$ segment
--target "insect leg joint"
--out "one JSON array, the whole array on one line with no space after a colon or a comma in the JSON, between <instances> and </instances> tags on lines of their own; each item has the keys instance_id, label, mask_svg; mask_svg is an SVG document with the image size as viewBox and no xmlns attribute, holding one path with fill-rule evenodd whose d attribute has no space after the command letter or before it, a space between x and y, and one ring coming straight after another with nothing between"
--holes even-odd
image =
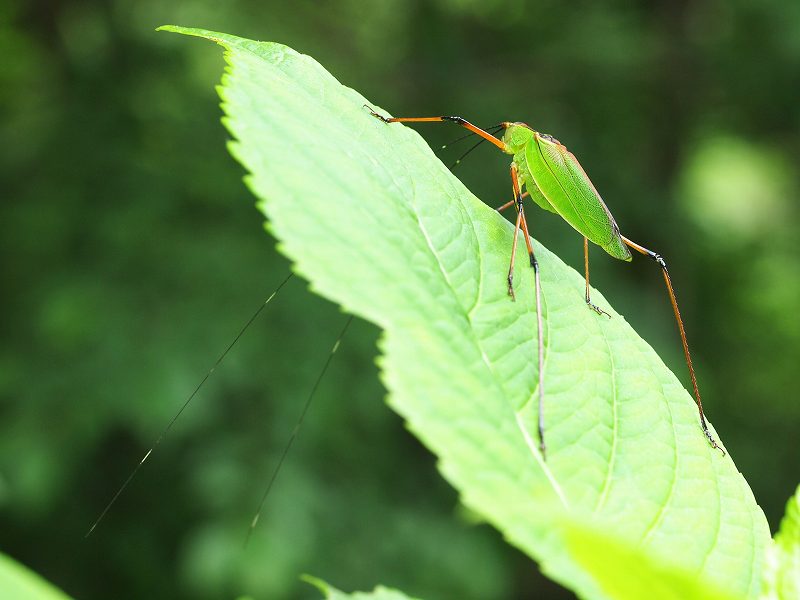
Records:
<instances>
[{"instance_id":1,"label":"insect leg joint","mask_svg":"<svg viewBox=\"0 0 800 600\"><path fill-rule=\"evenodd\" d=\"M653 253L651 257L662 269L667 270L667 266L665 261L662 256L656 253Z\"/></svg>"},{"instance_id":2,"label":"insect leg joint","mask_svg":"<svg viewBox=\"0 0 800 600\"><path fill-rule=\"evenodd\" d=\"M443 116L441 117L443 121L450 121L462 126L468 124L467 120L461 117L457 116Z\"/></svg>"}]
</instances>

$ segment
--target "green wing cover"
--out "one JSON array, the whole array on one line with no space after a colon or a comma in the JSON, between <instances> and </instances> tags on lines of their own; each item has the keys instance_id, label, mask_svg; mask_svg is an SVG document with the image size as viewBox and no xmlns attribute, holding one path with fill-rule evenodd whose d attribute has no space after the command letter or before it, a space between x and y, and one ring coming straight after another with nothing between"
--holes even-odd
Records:
<instances>
[{"instance_id":1,"label":"green wing cover","mask_svg":"<svg viewBox=\"0 0 800 600\"><path fill-rule=\"evenodd\" d=\"M575 157L561 144L552 138L536 133L525 148L526 167L536 186L546 198L555 211L580 233L601 247L613 257L627 261L631 260L631 253L622 241L617 224L592 183Z\"/></svg>"},{"instance_id":2,"label":"green wing cover","mask_svg":"<svg viewBox=\"0 0 800 600\"><path fill-rule=\"evenodd\" d=\"M535 203L544 209L559 215L557 210L551 205L549 201L533 181L532 177L526 181L526 189Z\"/></svg>"}]
</instances>

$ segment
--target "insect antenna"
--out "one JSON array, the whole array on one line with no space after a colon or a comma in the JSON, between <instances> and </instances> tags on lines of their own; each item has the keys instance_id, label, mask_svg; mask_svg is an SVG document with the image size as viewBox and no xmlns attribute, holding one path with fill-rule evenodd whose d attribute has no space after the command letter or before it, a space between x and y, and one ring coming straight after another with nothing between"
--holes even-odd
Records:
<instances>
[{"instance_id":1,"label":"insect antenna","mask_svg":"<svg viewBox=\"0 0 800 600\"><path fill-rule=\"evenodd\" d=\"M323 366L308 395L294 427L273 471L269 481L260 501L256 512L249 526L244 543L246 547L258 522L264 506L287 456L296 438L312 402L316 392L337 351L344 336L353 320L354 316L350 315L334 343Z\"/></svg>"},{"instance_id":2,"label":"insect antenna","mask_svg":"<svg viewBox=\"0 0 800 600\"><path fill-rule=\"evenodd\" d=\"M471 136L476 135L474 132L470 132L453 140L448 143L441 146L440 149L442 150L456 143L471 137ZM505 126L501 123L490 127L484 128L484 130L492 134L494 134L501 130Z\"/></svg>"},{"instance_id":3,"label":"insect antenna","mask_svg":"<svg viewBox=\"0 0 800 600\"><path fill-rule=\"evenodd\" d=\"M451 171L455 169L461 162L465 158L485 141L487 141L482 138L472 146L466 151L453 163L449 167Z\"/></svg>"},{"instance_id":4,"label":"insect antenna","mask_svg":"<svg viewBox=\"0 0 800 600\"><path fill-rule=\"evenodd\" d=\"M485 138L482 138L462 154L454 163L449 166L450 170L454 170L461 162L465 158L473 151L485 141ZM476 134L472 132L459 137L448 144L443 145L440 149L445 149L450 145L468 138ZM504 124L501 123L484 129L489 133L495 134L504 128Z\"/></svg>"},{"instance_id":5,"label":"insect antenna","mask_svg":"<svg viewBox=\"0 0 800 600\"><path fill-rule=\"evenodd\" d=\"M178 419L221 363L264 309L290 280L294 274L290 273L265 300L252 315L229 344L220 355L209 370L188 397L157 438L110 500L86 533L84 537L89 537L138 473L146 461L163 440Z\"/></svg>"},{"instance_id":6,"label":"insect antenna","mask_svg":"<svg viewBox=\"0 0 800 600\"><path fill-rule=\"evenodd\" d=\"M440 149L443 150L456 143L466 139L476 134L470 132L468 133L463 135L441 146Z\"/></svg>"}]
</instances>

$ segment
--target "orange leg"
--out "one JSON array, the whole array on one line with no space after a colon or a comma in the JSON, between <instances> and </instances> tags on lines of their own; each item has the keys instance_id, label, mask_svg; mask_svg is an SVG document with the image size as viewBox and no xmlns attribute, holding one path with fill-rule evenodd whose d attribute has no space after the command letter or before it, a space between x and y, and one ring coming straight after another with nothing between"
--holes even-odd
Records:
<instances>
[{"instance_id":1,"label":"orange leg","mask_svg":"<svg viewBox=\"0 0 800 600\"><path fill-rule=\"evenodd\" d=\"M688 345L687 338L670 277L668 272L666 263L660 255L622 236L622 241L631 248L636 251L651 258L661 267L663 276L673 309L675 318L677 322L686 361L703 430L708 440L713 447L721 451L725 456L725 451L721 448L710 432L706 423L699 390Z\"/></svg>"},{"instance_id":2,"label":"orange leg","mask_svg":"<svg viewBox=\"0 0 800 600\"><path fill-rule=\"evenodd\" d=\"M413 117L402 117L388 118L381 115L368 106L365 105L375 117L387 123L402 122L453 122L490 142L501 150L506 151L506 147L505 143L486 131L474 125L462 117L456 116Z\"/></svg>"}]
</instances>

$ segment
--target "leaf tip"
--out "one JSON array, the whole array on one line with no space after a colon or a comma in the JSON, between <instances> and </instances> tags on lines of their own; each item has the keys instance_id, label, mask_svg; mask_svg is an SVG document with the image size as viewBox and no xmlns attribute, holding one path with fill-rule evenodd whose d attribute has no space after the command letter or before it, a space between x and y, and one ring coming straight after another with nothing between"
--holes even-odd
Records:
<instances>
[{"instance_id":1,"label":"leaf tip","mask_svg":"<svg viewBox=\"0 0 800 600\"><path fill-rule=\"evenodd\" d=\"M311 585L315 587L322 593L327 597L330 595L333 590L329 584L323 580L309 574L303 574L300 576L300 580Z\"/></svg>"},{"instance_id":2,"label":"leaf tip","mask_svg":"<svg viewBox=\"0 0 800 600\"><path fill-rule=\"evenodd\" d=\"M184 35L204 38L224 45L224 40L222 39L225 35L220 33L200 28L186 27L168 24L157 27L155 31L163 31L181 34Z\"/></svg>"}]
</instances>

